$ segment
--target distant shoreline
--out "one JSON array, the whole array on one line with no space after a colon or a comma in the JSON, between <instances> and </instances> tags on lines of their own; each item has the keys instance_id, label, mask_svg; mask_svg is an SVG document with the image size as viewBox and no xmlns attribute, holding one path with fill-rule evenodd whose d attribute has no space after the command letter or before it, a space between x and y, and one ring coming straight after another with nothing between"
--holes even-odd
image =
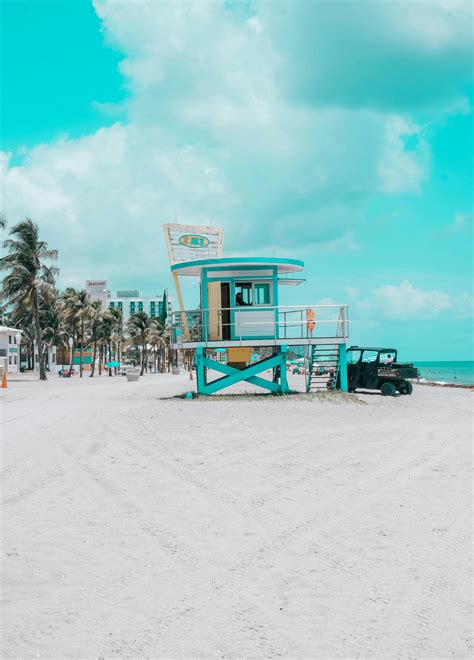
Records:
<instances>
[{"instance_id":1,"label":"distant shoreline","mask_svg":"<svg viewBox=\"0 0 474 660\"><path fill-rule=\"evenodd\" d=\"M448 388L458 388L469 389L474 390L474 383L470 384L460 384L444 382L434 381L424 381L412 380L411 382L418 385L434 387L434 386Z\"/></svg>"}]
</instances>

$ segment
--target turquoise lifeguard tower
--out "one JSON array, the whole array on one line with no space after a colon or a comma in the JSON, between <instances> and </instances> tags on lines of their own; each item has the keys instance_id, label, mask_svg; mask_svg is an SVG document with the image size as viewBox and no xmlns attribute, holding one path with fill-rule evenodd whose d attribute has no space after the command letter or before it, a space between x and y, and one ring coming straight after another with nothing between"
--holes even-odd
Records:
<instances>
[{"instance_id":1,"label":"turquoise lifeguard tower","mask_svg":"<svg viewBox=\"0 0 474 660\"><path fill-rule=\"evenodd\" d=\"M303 261L294 259L255 257L217 257L201 258L193 253L193 259L172 263L171 268L177 289L181 310L174 313L172 320L172 347L179 349L195 349L198 394L210 395L238 382L246 381L277 394L288 393L287 370L287 355L290 347L305 347L306 391L330 387L347 391L346 347L348 340L348 320L347 305L280 305L280 292L282 287L302 285ZM185 310L177 277L195 278L199 284L200 300L199 309ZM195 234L183 234L187 246L193 240L205 247L208 240L203 228L195 228ZM212 380L210 371L223 375ZM226 350L227 360L222 360L222 349ZM271 378L261 376L271 369ZM260 355L255 361L255 352Z\"/></svg>"}]
</instances>

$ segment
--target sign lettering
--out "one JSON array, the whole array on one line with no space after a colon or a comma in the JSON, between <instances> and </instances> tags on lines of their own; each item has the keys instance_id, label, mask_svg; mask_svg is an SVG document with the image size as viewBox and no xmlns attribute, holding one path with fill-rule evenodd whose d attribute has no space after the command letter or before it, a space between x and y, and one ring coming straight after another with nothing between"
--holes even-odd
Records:
<instances>
[{"instance_id":1,"label":"sign lettering","mask_svg":"<svg viewBox=\"0 0 474 660\"><path fill-rule=\"evenodd\" d=\"M186 234L180 237L179 242L180 244L190 248L196 249L200 249L209 246L210 241L206 236Z\"/></svg>"}]
</instances>

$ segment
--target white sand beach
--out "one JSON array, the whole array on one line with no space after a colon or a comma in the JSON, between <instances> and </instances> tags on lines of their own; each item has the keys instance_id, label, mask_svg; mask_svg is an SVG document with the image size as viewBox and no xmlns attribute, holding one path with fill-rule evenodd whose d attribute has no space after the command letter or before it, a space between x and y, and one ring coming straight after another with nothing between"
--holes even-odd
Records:
<instances>
[{"instance_id":1,"label":"white sand beach","mask_svg":"<svg viewBox=\"0 0 474 660\"><path fill-rule=\"evenodd\" d=\"M471 543L472 391L415 386L414 396L393 398L369 393L341 403L340 399L317 401L295 396L199 400L163 399L189 389L187 375L148 375L135 384L122 378L62 379L52 376L48 382L13 382L2 394L2 579L3 591L2 658L216 658L259 657L316 658L472 658Z\"/></svg>"}]
</instances>

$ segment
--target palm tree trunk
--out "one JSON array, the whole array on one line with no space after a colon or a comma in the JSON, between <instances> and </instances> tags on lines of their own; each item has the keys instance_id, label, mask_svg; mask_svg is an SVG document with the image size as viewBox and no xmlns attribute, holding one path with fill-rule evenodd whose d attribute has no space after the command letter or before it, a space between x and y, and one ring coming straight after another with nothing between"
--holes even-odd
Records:
<instances>
[{"instance_id":1,"label":"palm tree trunk","mask_svg":"<svg viewBox=\"0 0 474 660\"><path fill-rule=\"evenodd\" d=\"M80 356L80 378L84 377L83 376L83 352L84 332L84 318L82 318L81 321L81 335Z\"/></svg>"},{"instance_id":2,"label":"palm tree trunk","mask_svg":"<svg viewBox=\"0 0 474 660\"><path fill-rule=\"evenodd\" d=\"M97 352L97 342L95 338L94 337L93 346L93 352L92 363L91 372L89 377L91 378L94 376L95 368L95 364Z\"/></svg>"},{"instance_id":3,"label":"palm tree trunk","mask_svg":"<svg viewBox=\"0 0 474 660\"><path fill-rule=\"evenodd\" d=\"M39 376L40 380L47 380L46 372L44 365L44 359L42 347L41 329L40 325L39 316L39 307L37 293L34 289L33 296L33 311L36 334L36 340L38 352L39 366Z\"/></svg>"},{"instance_id":4,"label":"palm tree trunk","mask_svg":"<svg viewBox=\"0 0 474 660\"><path fill-rule=\"evenodd\" d=\"M104 345L100 344L99 349L99 376L101 376L102 372L102 360L103 350L103 346Z\"/></svg>"},{"instance_id":5,"label":"palm tree trunk","mask_svg":"<svg viewBox=\"0 0 474 660\"><path fill-rule=\"evenodd\" d=\"M73 367L74 353L75 355L76 345L74 340L73 343L72 347L70 347L70 363L69 370L72 371ZM75 339L73 335L73 340Z\"/></svg>"},{"instance_id":6,"label":"palm tree trunk","mask_svg":"<svg viewBox=\"0 0 474 660\"><path fill-rule=\"evenodd\" d=\"M142 356L140 376L142 376L144 372L146 356L146 349L144 345L142 348Z\"/></svg>"},{"instance_id":7,"label":"palm tree trunk","mask_svg":"<svg viewBox=\"0 0 474 660\"><path fill-rule=\"evenodd\" d=\"M109 352L109 364L112 360L112 351L110 341L109 344L108 348ZM108 373L109 377L112 377L112 369L110 366L108 369Z\"/></svg>"}]
</instances>

